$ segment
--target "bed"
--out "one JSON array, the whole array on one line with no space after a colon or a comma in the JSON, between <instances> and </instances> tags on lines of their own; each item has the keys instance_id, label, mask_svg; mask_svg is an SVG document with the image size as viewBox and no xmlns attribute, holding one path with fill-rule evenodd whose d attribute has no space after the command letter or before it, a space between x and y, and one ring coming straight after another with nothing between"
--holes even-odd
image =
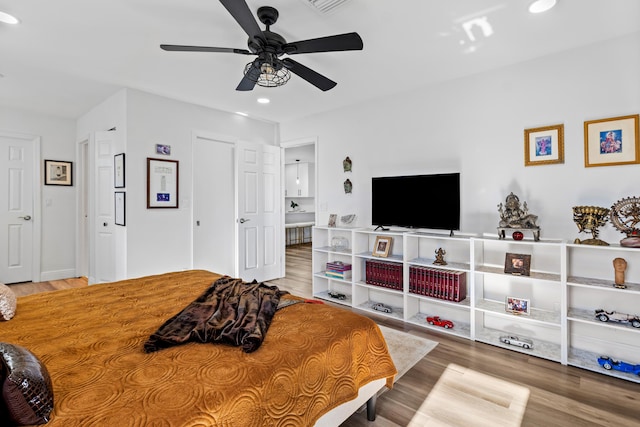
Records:
<instances>
[{"instance_id":1,"label":"bed","mask_svg":"<svg viewBox=\"0 0 640 427\"><path fill-rule=\"evenodd\" d=\"M312 426L321 423L332 425L352 413L354 408L375 394L383 386L391 387L396 370L380 330L371 319L328 304L297 303L277 310L261 345L255 352L247 353L232 345L190 342L146 354L142 346L158 327L189 304L221 276L208 271L194 270L170 273L81 288L37 294L19 298L15 316L9 321L0 322L0 341L21 345L38 357L50 375L54 394L54 408L47 426L56 427L121 426ZM285 295L280 300L302 300L296 296Z\"/></svg>"}]
</instances>

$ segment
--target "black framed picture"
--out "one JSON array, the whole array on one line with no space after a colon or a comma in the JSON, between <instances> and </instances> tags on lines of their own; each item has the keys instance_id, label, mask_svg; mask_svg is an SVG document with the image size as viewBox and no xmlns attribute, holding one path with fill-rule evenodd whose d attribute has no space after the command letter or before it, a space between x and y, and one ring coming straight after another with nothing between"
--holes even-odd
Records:
<instances>
[{"instance_id":1,"label":"black framed picture","mask_svg":"<svg viewBox=\"0 0 640 427\"><path fill-rule=\"evenodd\" d=\"M45 160L44 167L45 171L45 185L73 186L73 179L72 162L67 161L49 160Z\"/></svg>"},{"instance_id":2,"label":"black framed picture","mask_svg":"<svg viewBox=\"0 0 640 427\"><path fill-rule=\"evenodd\" d=\"M125 188L125 153L121 153L114 156L114 188Z\"/></svg>"},{"instance_id":3,"label":"black framed picture","mask_svg":"<svg viewBox=\"0 0 640 427\"><path fill-rule=\"evenodd\" d=\"M508 274L530 276L530 269L531 255L527 254L521 254L507 253L505 259L505 265L504 272Z\"/></svg>"}]
</instances>

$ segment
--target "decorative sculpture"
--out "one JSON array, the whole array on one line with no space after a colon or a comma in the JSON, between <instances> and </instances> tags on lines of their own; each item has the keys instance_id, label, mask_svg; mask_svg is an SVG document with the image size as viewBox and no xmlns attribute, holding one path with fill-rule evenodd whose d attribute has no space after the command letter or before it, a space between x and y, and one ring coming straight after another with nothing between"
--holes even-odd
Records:
<instances>
[{"instance_id":1,"label":"decorative sculpture","mask_svg":"<svg viewBox=\"0 0 640 427\"><path fill-rule=\"evenodd\" d=\"M526 201L521 207L519 198L512 191L506 198L504 206L501 202L498 206L498 210L500 214L500 218L498 230L500 239L505 239L505 230L510 229L531 230L535 241L539 241L540 228L536 225L537 215L529 214Z\"/></svg>"},{"instance_id":2,"label":"decorative sculpture","mask_svg":"<svg viewBox=\"0 0 640 427\"><path fill-rule=\"evenodd\" d=\"M352 182L348 179L344 181L343 185L345 194L349 194L352 193L352 189L353 187Z\"/></svg>"},{"instance_id":3,"label":"decorative sculpture","mask_svg":"<svg viewBox=\"0 0 640 427\"><path fill-rule=\"evenodd\" d=\"M627 236L620 241L621 246L640 248L640 230L637 225L640 224L640 198L636 197L628 197L618 201L611 207L610 214L610 219L613 226L618 230Z\"/></svg>"},{"instance_id":4,"label":"decorative sculpture","mask_svg":"<svg viewBox=\"0 0 640 427\"><path fill-rule=\"evenodd\" d=\"M352 170L352 163L351 159L347 156L343 161L343 168L344 172L351 172Z\"/></svg>"},{"instance_id":5,"label":"decorative sculpture","mask_svg":"<svg viewBox=\"0 0 640 427\"><path fill-rule=\"evenodd\" d=\"M579 237L575 239L574 243L581 244L604 246L608 246L608 243L598 238L599 229L597 228L604 226L609 218L609 209L595 206L575 206L573 209L573 219L577 226L580 232L591 232L593 238L580 241Z\"/></svg>"},{"instance_id":6,"label":"decorative sculpture","mask_svg":"<svg viewBox=\"0 0 640 427\"><path fill-rule=\"evenodd\" d=\"M444 255L446 254L446 251L441 248L439 248L435 251L436 257L433 263L435 265L447 265L447 263L444 259Z\"/></svg>"},{"instance_id":7,"label":"decorative sculpture","mask_svg":"<svg viewBox=\"0 0 640 427\"><path fill-rule=\"evenodd\" d=\"M627 263L625 259L621 258L616 258L613 260L614 274L614 286L620 289L624 289L628 286L625 285L625 271L627 267Z\"/></svg>"}]
</instances>

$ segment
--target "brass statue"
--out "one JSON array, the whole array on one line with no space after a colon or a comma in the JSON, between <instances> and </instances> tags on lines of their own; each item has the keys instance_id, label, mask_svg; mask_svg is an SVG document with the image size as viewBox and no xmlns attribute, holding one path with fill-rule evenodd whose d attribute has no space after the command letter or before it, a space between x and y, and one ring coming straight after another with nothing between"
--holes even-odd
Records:
<instances>
[{"instance_id":1,"label":"brass statue","mask_svg":"<svg viewBox=\"0 0 640 427\"><path fill-rule=\"evenodd\" d=\"M526 201L521 207L519 199L512 191L506 198L504 206L501 202L498 206L498 211L500 215L499 227L498 227L500 239L505 239L505 229L520 229L531 230L533 233L535 242L539 240L540 228L535 224L538 218L537 215L529 214Z\"/></svg>"},{"instance_id":2,"label":"brass statue","mask_svg":"<svg viewBox=\"0 0 640 427\"><path fill-rule=\"evenodd\" d=\"M447 265L447 263L444 259L444 255L446 254L446 251L441 248L440 248L435 251L436 257L433 263L435 265Z\"/></svg>"},{"instance_id":3,"label":"brass statue","mask_svg":"<svg viewBox=\"0 0 640 427\"><path fill-rule=\"evenodd\" d=\"M640 198L636 197L630 197L619 200L611 207L610 214L610 219L613 226L619 231L627 235L619 242L623 246L640 248L640 228L638 228L640 224Z\"/></svg>"},{"instance_id":4,"label":"brass statue","mask_svg":"<svg viewBox=\"0 0 640 427\"><path fill-rule=\"evenodd\" d=\"M592 238L581 241L578 237L573 243L582 244L604 246L608 246L608 243L598 238L599 228L605 225L609 217L609 209L595 206L575 206L573 209L573 219L578 228L579 232L591 232Z\"/></svg>"}]
</instances>

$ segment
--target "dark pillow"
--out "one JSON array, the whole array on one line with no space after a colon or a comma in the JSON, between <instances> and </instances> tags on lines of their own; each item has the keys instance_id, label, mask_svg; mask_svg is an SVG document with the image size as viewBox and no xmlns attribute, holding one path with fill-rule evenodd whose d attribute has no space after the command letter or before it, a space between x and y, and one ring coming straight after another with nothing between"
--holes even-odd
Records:
<instances>
[{"instance_id":1,"label":"dark pillow","mask_svg":"<svg viewBox=\"0 0 640 427\"><path fill-rule=\"evenodd\" d=\"M53 389L49 374L45 366L35 355L25 348L18 345L0 342L0 364L4 365L0 368L2 381L1 388L4 410L0 410L0 425L28 425L43 424L48 422L53 408Z\"/></svg>"}]
</instances>

